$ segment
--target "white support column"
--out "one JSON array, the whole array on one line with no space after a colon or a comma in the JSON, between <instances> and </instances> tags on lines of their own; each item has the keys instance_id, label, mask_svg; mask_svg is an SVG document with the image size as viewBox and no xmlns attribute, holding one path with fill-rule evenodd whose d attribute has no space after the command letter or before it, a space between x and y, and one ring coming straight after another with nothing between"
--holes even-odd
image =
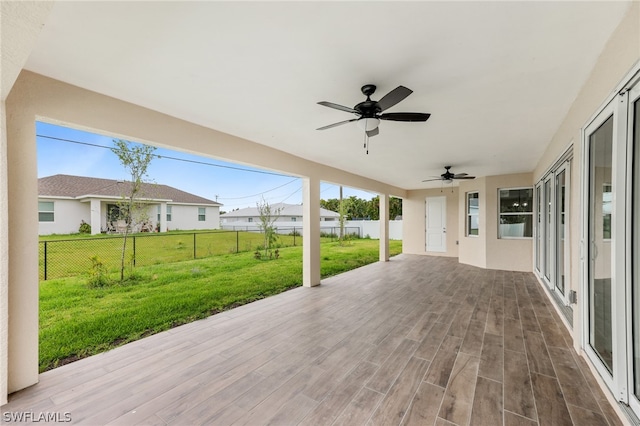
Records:
<instances>
[{"instance_id":1,"label":"white support column","mask_svg":"<svg viewBox=\"0 0 640 426\"><path fill-rule=\"evenodd\" d=\"M379 199L380 234L379 246L379 260L383 262L389 261L389 205L390 203L388 194L380 194Z\"/></svg>"},{"instance_id":2,"label":"white support column","mask_svg":"<svg viewBox=\"0 0 640 426\"><path fill-rule=\"evenodd\" d=\"M320 181L316 178L303 178L303 285L306 287L312 287L320 284L320 200Z\"/></svg>"},{"instance_id":3,"label":"white support column","mask_svg":"<svg viewBox=\"0 0 640 426\"><path fill-rule=\"evenodd\" d=\"M163 201L160 205L160 232L167 232L167 203Z\"/></svg>"},{"instance_id":4,"label":"white support column","mask_svg":"<svg viewBox=\"0 0 640 426\"><path fill-rule=\"evenodd\" d=\"M6 118L7 179L8 211L8 340L8 393L25 388L38 382L39 303L38 242L38 215L28 213L37 211L37 198L33 195L38 193L35 123L35 115L32 111L19 109L12 105L10 96L6 102L7 113Z\"/></svg>"},{"instance_id":5,"label":"white support column","mask_svg":"<svg viewBox=\"0 0 640 426\"><path fill-rule=\"evenodd\" d=\"M90 204L90 213L91 211L90 219L91 231L92 235L99 234L101 233L101 201L98 199L91 199Z\"/></svg>"}]
</instances>

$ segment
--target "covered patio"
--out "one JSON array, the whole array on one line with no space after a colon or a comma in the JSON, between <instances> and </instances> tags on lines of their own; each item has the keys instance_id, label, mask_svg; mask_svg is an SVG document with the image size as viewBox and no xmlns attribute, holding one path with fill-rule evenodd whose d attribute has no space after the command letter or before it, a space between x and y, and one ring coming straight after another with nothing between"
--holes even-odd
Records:
<instances>
[{"instance_id":1,"label":"covered patio","mask_svg":"<svg viewBox=\"0 0 640 426\"><path fill-rule=\"evenodd\" d=\"M2 52L0 95L0 401L3 413L67 413L75 423L240 424L396 424L637 424L640 413L640 272L640 191L640 1L610 2L368 2L235 2L1 2ZM39 375L38 184L36 124L40 121L283 173L302 179L303 251L302 287ZM380 195L380 263L320 282L320 183L344 185ZM389 198L403 199L403 254L389 261ZM380 109L380 130L367 128L370 117L357 110L374 85L373 103ZM442 174L450 166L461 182ZM518 235L503 230L521 224ZM409 123L417 115L430 121Z\"/></svg>"},{"instance_id":2,"label":"covered patio","mask_svg":"<svg viewBox=\"0 0 640 426\"><path fill-rule=\"evenodd\" d=\"M72 424L177 424L247 424L316 425L397 424L434 425L615 425L622 424L582 358L573 350L571 337L532 273L489 270L462 264L453 258L405 254L327 279L318 288L299 288L131 343L114 350L69 364L40 375L40 384L10 395L9 403L1 408L3 417L20 413L68 415Z\"/></svg>"}]
</instances>

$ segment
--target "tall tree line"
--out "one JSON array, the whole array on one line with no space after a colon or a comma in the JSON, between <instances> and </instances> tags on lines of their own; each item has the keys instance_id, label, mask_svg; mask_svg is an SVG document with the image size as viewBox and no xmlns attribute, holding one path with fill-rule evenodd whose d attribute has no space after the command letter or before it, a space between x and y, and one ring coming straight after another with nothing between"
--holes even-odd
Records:
<instances>
[{"instance_id":1,"label":"tall tree line","mask_svg":"<svg viewBox=\"0 0 640 426\"><path fill-rule=\"evenodd\" d=\"M379 196L374 197L370 200L361 199L355 196L351 196L343 199L344 206L347 220L379 220L379 207L380 203ZM390 214L390 220L402 215L402 201L400 198L390 197L390 204L389 208ZM320 207L336 212L340 212L340 200L335 198L326 200L320 199Z\"/></svg>"}]
</instances>

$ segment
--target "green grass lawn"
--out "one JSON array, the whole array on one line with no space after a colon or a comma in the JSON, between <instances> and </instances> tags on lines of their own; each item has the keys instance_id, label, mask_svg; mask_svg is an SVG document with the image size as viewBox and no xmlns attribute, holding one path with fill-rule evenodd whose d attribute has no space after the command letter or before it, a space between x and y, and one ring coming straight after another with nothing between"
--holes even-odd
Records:
<instances>
[{"instance_id":1,"label":"green grass lawn","mask_svg":"<svg viewBox=\"0 0 640 426\"><path fill-rule=\"evenodd\" d=\"M102 352L130 341L240 305L282 292L302 284L302 247L280 248L280 259L264 261L254 259L252 252L220 255L201 259L141 267L135 269L138 278L133 282L98 288L88 288L86 276L69 277L40 282L40 338L39 355L40 371L45 371L72 360ZM337 243L323 243L321 247L321 277L337 274L378 260L379 240L353 240L348 246L341 246ZM390 251L393 256L402 251L402 241L390 241Z\"/></svg>"},{"instance_id":2,"label":"green grass lawn","mask_svg":"<svg viewBox=\"0 0 640 426\"><path fill-rule=\"evenodd\" d=\"M173 231L166 233L140 233L128 237L125 258L127 262L132 258L135 250L135 266L145 266L182 261L238 252L254 252L258 246L264 243L262 234L253 232L235 231ZM40 237L39 252L40 280L45 279L45 249L46 251L46 278L50 279L74 276L87 273L91 266L91 257L95 255L102 261L108 270L113 271L119 270L122 248L123 236L99 234L101 235L73 234L71 235L52 235ZM302 246L302 236L279 235L277 244L282 247Z\"/></svg>"}]
</instances>

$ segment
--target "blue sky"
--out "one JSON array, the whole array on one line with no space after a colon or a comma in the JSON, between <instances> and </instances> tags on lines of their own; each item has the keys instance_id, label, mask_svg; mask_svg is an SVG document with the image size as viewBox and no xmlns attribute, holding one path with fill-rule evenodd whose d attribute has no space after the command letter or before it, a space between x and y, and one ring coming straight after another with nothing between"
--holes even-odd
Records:
<instances>
[{"instance_id":1,"label":"blue sky","mask_svg":"<svg viewBox=\"0 0 640 426\"><path fill-rule=\"evenodd\" d=\"M302 183L301 179L285 175L279 175L272 172L171 150L157 148L154 153L164 158L154 158L149 168L149 179L155 183L169 185L188 192L223 203L222 210L229 211L236 208L253 207L263 198L272 204L282 202L297 204L302 202ZM108 147L113 146L113 138L42 122L36 123L38 166L38 177L64 174L112 179L127 179L129 176L114 154L108 149L84 144L98 145ZM322 182L321 187L321 199L339 198L339 186ZM343 193L346 198L353 195L368 200L376 194L345 187Z\"/></svg>"}]
</instances>

